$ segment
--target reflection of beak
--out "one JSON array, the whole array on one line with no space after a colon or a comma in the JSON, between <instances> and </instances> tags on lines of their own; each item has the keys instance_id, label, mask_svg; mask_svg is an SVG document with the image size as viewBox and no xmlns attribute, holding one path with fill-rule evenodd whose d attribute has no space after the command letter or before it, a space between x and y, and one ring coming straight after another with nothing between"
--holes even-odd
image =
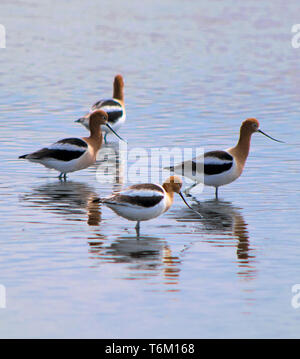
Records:
<instances>
[{"instance_id":1,"label":"reflection of beak","mask_svg":"<svg viewBox=\"0 0 300 359\"><path fill-rule=\"evenodd\" d=\"M107 122L106 125L119 139L120 139L125 142L127 142L117 134Z\"/></svg>"},{"instance_id":2,"label":"reflection of beak","mask_svg":"<svg viewBox=\"0 0 300 359\"><path fill-rule=\"evenodd\" d=\"M277 142L283 143L285 142L276 139L263 132L262 130L258 129L257 132L258 132L273 140Z\"/></svg>"},{"instance_id":3,"label":"reflection of beak","mask_svg":"<svg viewBox=\"0 0 300 359\"><path fill-rule=\"evenodd\" d=\"M102 203L102 202L101 198L96 198L92 200L92 203Z\"/></svg>"},{"instance_id":4,"label":"reflection of beak","mask_svg":"<svg viewBox=\"0 0 300 359\"><path fill-rule=\"evenodd\" d=\"M81 123L83 119L84 118L80 118L74 121L76 123Z\"/></svg>"},{"instance_id":5,"label":"reflection of beak","mask_svg":"<svg viewBox=\"0 0 300 359\"><path fill-rule=\"evenodd\" d=\"M194 212L200 216L201 219L203 217L200 213L195 210L188 204L183 195L182 192L179 192L179 194L182 199L187 206L189 208Z\"/></svg>"}]
</instances>

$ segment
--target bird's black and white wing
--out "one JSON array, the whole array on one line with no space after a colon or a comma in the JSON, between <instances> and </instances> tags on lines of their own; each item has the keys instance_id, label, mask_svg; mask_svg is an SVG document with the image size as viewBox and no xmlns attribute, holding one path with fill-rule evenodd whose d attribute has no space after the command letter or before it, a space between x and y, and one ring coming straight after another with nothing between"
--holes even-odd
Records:
<instances>
[{"instance_id":1,"label":"bird's black and white wing","mask_svg":"<svg viewBox=\"0 0 300 359\"><path fill-rule=\"evenodd\" d=\"M40 161L46 159L53 159L59 161L65 161L63 162L71 161L80 157L88 150L88 144L84 140L77 138L68 138L58 141L51 145L40 150L24 156L19 157L34 161Z\"/></svg>"},{"instance_id":2,"label":"bird's black and white wing","mask_svg":"<svg viewBox=\"0 0 300 359\"><path fill-rule=\"evenodd\" d=\"M234 159L233 158L227 151L211 151L204 154L204 174L207 175L214 175L223 173L230 170L232 168Z\"/></svg>"},{"instance_id":3,"label":"bird's black and white wing","mask_svg":"<svg viewBox=\"0 0 300 359\"><path fill-rule=\"evenodd\" d=\"M161 202L164 198L164 194L165 194L164 190L161 186L153 184L138 184L129 187L103 200L104 203L108 205L129 206L136 206L146 208L150 208L155 206Z\"/></svg>"},{"instance_id":4,"label":"bird's black and white wing","mask_svg":"<svg viewBox=\"0 0 300 359\"><path fill-rule=\"evenodd\" d=\"M92 106L91 111L92 112L100 109L108 113L108 122L112 124L113 124L119 120L124 114L124 110L121 103L118 101L114 99L107 99L105 100L101 100L97 102Z\"/></svg>"},{"instance_id":5,"label":"bird's black and white wing","mask_svg":"<svg viewBox=\"0 0 300 359\"><path fill-rule=\"evenodd\" d=\"M196 180L203 176L203 175L207 176L219 174L223 173L231 169L233 165L233 157L226 151L211 151L205 153L205 154L183 162L175 166L169 168L170 171L185 177Z\"/></svg>"}]
</instances>

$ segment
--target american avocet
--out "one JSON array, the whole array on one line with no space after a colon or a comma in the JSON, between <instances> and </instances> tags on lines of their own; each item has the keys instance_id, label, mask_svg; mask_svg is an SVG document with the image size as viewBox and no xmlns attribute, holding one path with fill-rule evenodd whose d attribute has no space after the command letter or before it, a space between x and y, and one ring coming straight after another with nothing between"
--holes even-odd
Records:
<instances>
[{"instance_id":1,"label":"american avocet","mask_svg":"<svg viewBox=\"0 0 300 359\"><path fill-rule=\"evenodd\" d=\"M110 126L107 122L108 118L107 113L101 110L97 110L90 117L90 136L82 138L69 138L63 139L49 146L35 152L18 157L20 158L39 163L50 169L54 169L60 172L59 178L66 177L66 173L77 171L88 167L94 163L98 152L101 147L103 140L103 136L101 130L101 125L105 125L109 127L112 132L121 139L117 134Z\"/></svg>"},{"instance_id":2,"label":"american avocet","mask_svg":"<svg viewBox=\"0 0 300 359\"><path fill-rule=\"evenodd\" d=\"M119 215L129 220L137 222L136 229L137 235L139 235L140 226L140 222L149 220L158 217L169 209L173 202L174 193L178 193L189 208L193 210L188 204L181 193L182 181L178 176L172 176L164 182L162 186L161 185L149 183L133 185L112 195L109 197L97 200L110 208Z\"/></svg>"},{"instance_id":3,"label":"american avocet","mask_svg":"<svg viewBox=\"0 0 300 359\"><path fill-rule=\"evenodd\" d=\"M257 119L251 118L243 122L240 128L240 136L238 142L235 146L225 150L221 150L206 152L204 155L204 162L203 159L203 155L196 157L191 160L185 161L175 166L168 168L172 172L176 173L191 179L196 180L194 184L188 188L185 192L186 193L204 180L205 185L215 187L215 195L218 199L218 187L231 183L242 174L249 152L252 133L258 132L277 142L282 142L271 137L259 129L259 123Z\"/></svg>"},{"instance_id":4,"label":"american avocet","mask_svg":"<svg viewBox=\"0 0 300 359\"><path fill-rule=\"evenodd\" d=\"M124 84L123 77L119 74L114 77L113 92L113 98L106 99L102 99L96 102L91 108L89 112L84 116L75 121L76 122L80 123L89 130L89 117L92 112L99 109L104 110L108 115L108 122L112 128L116 131L120 128L121 125L125 122L126 116L124 101ZM106 144L106 137L109 132L104 126L103 130L105 133L104 140Z\"/></svg>"}]
</instances>

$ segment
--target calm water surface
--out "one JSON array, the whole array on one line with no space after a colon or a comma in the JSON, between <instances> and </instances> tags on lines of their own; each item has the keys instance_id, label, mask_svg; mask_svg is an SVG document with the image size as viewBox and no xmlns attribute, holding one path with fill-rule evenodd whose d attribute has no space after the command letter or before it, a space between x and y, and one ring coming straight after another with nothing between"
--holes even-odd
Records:
<instances>
[{"instance_id":1,"label":"calm water surface","mask_svg":"<svg viewBox=\"0 0 300 359\"><path fill-rule=\"evenodd\" d=\"M1 178L0 183L0 283L6 287L6 308L0 309L0 337L198 338L203 337L300 337L300 310L292 307L292 286L300 282L300 216L299 203L300 97L297 76L300 70L300 50L291 46L291 26L299 22L299 1L246 1L238 5L233 1L131 1L71 2L3 1L0 6L0 23L5 25L7 34L6 49L0 49ZM136 240L134 224L116 216L112 211L92 202L98 196L104 196L129 183L126 179L127 170L136 160L120 161L120 171L116 183L104 183L98 173L103 161L83 171L71 174L67 182L58 182L57 173L38 165L17 160L18 156L65 137L86 136L86 130L73 122L97 99L111 96L113 75L124 74L126 88L127 122L118 133L128 140L128 151L141 147L142 179L149 181L147 154L156 147L227 148L236 142L241 121L248 117L258 117L262 130L288 143L280 145L256 133L253 137L251 152L244 173L238 181L220 190L220 202L214 201L214 190L208 187L189 202L204 215L201 220L177 198L169 212L157 219L141 224L141 240ZM111 135L111 141L102 151L111 149L118 154L118 140Z\"/></svg>"}]
</instances>

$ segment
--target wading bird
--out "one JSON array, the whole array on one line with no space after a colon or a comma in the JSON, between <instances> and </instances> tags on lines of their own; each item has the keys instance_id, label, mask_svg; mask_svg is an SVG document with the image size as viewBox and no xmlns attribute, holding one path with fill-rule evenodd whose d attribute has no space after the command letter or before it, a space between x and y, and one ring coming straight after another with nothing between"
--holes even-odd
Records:
<instances>
[{"instance_id":1,"label":"wading bird","mask_svg":"<svg viewBox=\"0 0 300 359\"><path fill-rule=\"evenodd\" d=\"M258 132L277 142L283 142L278 140L277 140L263 132L259 127L259 123L257 119L251 118L244 121L241 126L239 140L235 146L225 150L218 150L207 152L202 155L195 157L194 159L185 161L169 168L165 168L175 173L191 179L196 182L185 191L186 195L194 187L204 181L205 185L215 187L215 192L216 200L218 197L218 189L219 187L230 183L239 178L242 173L249 153L252 134Z\"/></svg>"},{"instance_id":2,"label":"wading bird","mask_svg":"<svg viewBox=\"0 0 300 359\"><path fill-rule=\"evenodd\" d=\"M60 172L59 178L62 179L62 178L66 179L66 174L72 172L84 169L95 163L97 154L102 145L103 137L101 129L101 125L105 125L118 137L122 139L110 126L108 123L108 114L102 110L99 110L92 113L89 119L90 136L82 138L68 138L60 140L49 146L32 153L18 157L21 159L26 159L32 162L39 163L50 169L54 169Z\"/></svg>"},{"instance_id":3,"label":"wading bird","mask_svg":"<svg viewBox=\"0 0 300 359\"><path fill-rule=\"evenodd\" d=\"M122 75L116 75L114 79L113 90L113 97L108 99L102 99L96 102L91 108L89 112L81 118L75 121L81 124L89 130L89 118L91 114L96 110L100 109L105 111L108 115L108 124L116 131L120 128L125 121L126 117L125 107L124 102L124 81ZM106 138L109 131L104 126L103 131L105 132L104 139L105 144L106 142Z\"/></svg>"},{"instance_id":4,"label":"wading bird","mask_svg":"<svg viewBox=\"0 0 300 359\"><path fill-rule=\"evenodd\" d=\"M140 232L140 222L149 220L158 217L169 209L173 203L174 193L178 193L188 207L194 211L188 204L181 193L182 181L178 176L171 176L162 185L149 183L133 185L110 196L102 199L100 198L95 200L102 203L113 210L118 215L132 221L136 221L137 223L135 228L138 236ZM197 215L201 216L197 211Z\"/></svg>"}]
</instances>

